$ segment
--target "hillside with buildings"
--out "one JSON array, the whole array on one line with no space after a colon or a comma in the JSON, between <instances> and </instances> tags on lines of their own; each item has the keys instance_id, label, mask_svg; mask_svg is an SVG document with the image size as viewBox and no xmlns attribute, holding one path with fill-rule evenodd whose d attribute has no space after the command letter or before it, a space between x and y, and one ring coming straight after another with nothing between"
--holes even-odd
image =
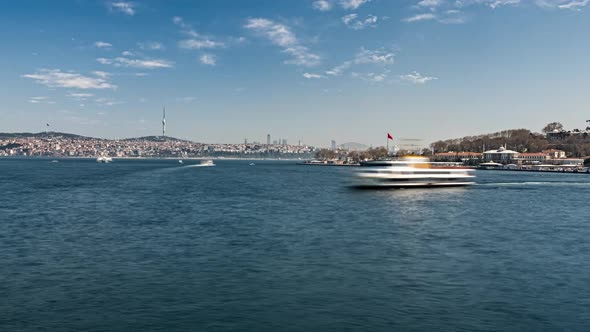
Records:
<instances>
[{"instance_id":1,"label":"hillside with buildings","mask_svg":"<svg viewBox=\"0 0 590 332\"><path fill-rule=\"evenodd\" d=\"M188 158L211 157L260 158L310 158L316 148L305 145L271 144L254 143L232 144L216 144L200 143L164 136L152 136L123 139L105 139L88 137L65 133L53 132L45 133L0 133L0 157L20 156L25 157L89 157L104 156L124 158Z\"/></svg>"}]
</instances>

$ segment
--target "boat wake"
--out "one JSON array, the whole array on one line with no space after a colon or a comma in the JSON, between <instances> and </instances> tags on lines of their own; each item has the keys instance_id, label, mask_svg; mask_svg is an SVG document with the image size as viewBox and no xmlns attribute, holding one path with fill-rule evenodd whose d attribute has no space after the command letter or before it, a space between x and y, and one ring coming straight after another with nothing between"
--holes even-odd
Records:
<instances>
[{"instance_id":1,"label":"boat wake","mask_svg":"<svg viewBox=\"0 0 590 332\"><path fill-rule=\"evenodd\" d=\"M582 186L590 186L590 182L576 182L554 181L526 181L522 182L502 182L480 183L475 184L479 187L504 187L525 186L574 186L578 187Z\"/></svg>"}]
</instances>

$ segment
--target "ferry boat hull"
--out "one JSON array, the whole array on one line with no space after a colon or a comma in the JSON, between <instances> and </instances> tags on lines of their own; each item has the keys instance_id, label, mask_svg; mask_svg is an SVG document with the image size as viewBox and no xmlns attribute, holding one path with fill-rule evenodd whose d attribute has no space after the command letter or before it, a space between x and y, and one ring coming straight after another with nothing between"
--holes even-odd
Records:
<instances>
[{"instance_id":1,"label":"ferry boat hull","mask_svg":"<svg viewBox=\"0 0 590 332\"><path fill-rule=\"evenodd\" d=\"M352 186L358 188L421 188L444 187L455 187L468 186L474 184L475 175L473 170L468 168L454 167L441 167L433 166L427 159L421 158L403 158L398 160L363 163L356 173Z\"/></svg>"}]
</instances>

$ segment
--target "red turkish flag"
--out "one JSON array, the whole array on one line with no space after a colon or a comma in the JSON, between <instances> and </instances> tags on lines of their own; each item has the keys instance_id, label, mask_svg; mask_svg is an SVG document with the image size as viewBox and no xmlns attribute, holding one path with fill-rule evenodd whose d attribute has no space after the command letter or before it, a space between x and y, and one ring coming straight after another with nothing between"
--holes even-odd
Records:
<instances>
[{"instance_id":1,"label":"red turkish flag","mask_svg":"<svg viewBox=\"0 0 590 332\"><path fill-rule=\"evenodd\" d=\"M388 133L387 136L388 139L393 140L393 136L392 138L391 134Z\"/></svg>"}]
</instances>

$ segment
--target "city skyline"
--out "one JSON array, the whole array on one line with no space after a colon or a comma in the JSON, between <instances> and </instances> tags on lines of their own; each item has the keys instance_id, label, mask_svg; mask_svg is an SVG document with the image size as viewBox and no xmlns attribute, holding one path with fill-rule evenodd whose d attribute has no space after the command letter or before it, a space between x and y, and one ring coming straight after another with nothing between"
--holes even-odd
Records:
<instances>
[{"instance_id":1,"label":"city skyline","mask_svg":"<svg viewBox=\"0 0 590 332\"><path fill-rule=\"evenodd\" d=\"M269 136L326 148L333 141L383 146L385 133L390 132L396 137L418 137L426 142L521 127L538 131L548 122L559 121L569 128L580 127L588 117L585 88L590 69L582 64L590 47L586 33L590 27L587 0L482 0L456 1L432 0L391 2L378 0L254 1L246 3L230 1L201 2L183 1L71 1L56 2L21 1L1 4L0 37L4 45L2 76L0 132L43 132L49 122L51 130L107 138L165 135L200 142L228 143L250 141L269 142ZM162 104L169 110L164 121Z\"/></svg>"}]
</instances>

